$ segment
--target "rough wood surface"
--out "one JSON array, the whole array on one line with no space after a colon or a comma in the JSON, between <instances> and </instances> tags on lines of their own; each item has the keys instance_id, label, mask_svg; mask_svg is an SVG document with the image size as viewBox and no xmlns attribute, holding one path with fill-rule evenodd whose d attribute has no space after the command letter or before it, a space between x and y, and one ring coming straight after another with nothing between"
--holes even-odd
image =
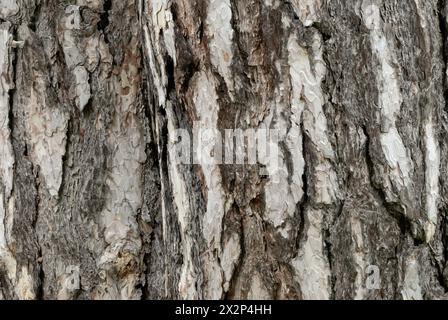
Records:
<instances>
[{"instance_id":1,"label":"rough wood surface","mask_svg":"<svg viewBox=\"0 0 448 320\"><path fill-rule=\"evenodd\" d=\"M443 0L77 0L0 0L0 299L444 299L448 297L448 172L447 63L448 3ZM277 168L262 158L256 166L206 163L181 165L175 161L180 129L192 136L196 126L223 132L227 129L270 129L279 133Z\"/></svg>"}]
</instances>

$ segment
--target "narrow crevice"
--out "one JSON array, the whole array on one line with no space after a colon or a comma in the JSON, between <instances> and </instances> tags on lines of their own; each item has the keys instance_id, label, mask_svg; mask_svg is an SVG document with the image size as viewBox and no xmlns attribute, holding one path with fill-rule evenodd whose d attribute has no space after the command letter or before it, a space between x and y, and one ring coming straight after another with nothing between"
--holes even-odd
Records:
<instances>
[{"instance_id":1,"label":"narrow crevice","mask_svg":"<svg viewBox=\"0 0 448 320\"><path fill-rule=\"evenodd\" d=\"M39 183L35 180L39 177L34 177L34 186L36 194L36 197L34 205L34 214L31 227L32 227L32 229L36 231L39 217L39 207L41 200L41 198L39 194ZM32 170L34 171L34 167Z\"/></svg>"},{"instance_id":2,"label":"narrow crevice","mask_svg":"<svg viewBox=\"0 0 448 320\"><path fill-rule=\"evenodd\" d=\"M307 142L308 137L305 130L303 121L300 126L302 137L302 151L304 159L304 165L302 179L302 184L303 196L301 200L296 207L295 216L297 216L299 220L298 227L295 240L295 247L293 251L296 253L294 257L296 257L300 249L301 243L303 240L305 230L306 222L305 212L308 206L310 200L309 191L309 180L308 182L309 167L308 162L306 158ZM300 294L302 294L301 284L299 283L300 290Z\"/></svg>"},{"instance_id":3,"label":"narrow crevice","mask_svg":"<svg viewBox=\"0 0 448 320\"><path fill-rule=\"evenodd\" d=\"M143 253L142 260L142 273L143 271L142 279L143 277L142 283L137 286L138 289L141 289L141 295L140 300L144 301L149 300L150 296L149 293L149 289L148 272L150 268L148 263L150 260L151 252L150 247L151 243L146 240L148 236L144 234L144 232L140 230L140 236L142 240L143 245L142 246ZM138 219L140 220L140 224L144 223L142 220L141 215L141 211L140 211Z\"/></svg>"},{"instance_id":4,"label":"narrow crevice","mask_svg":"<svg viewBox=\"0 0 448 320\"><path fill-rule=\"evenodd\" d=\"M203 21L201 21L198 29L198 34L199 40L202 44L202 40L204 36L204 25Z\"/></svg>"},{"instance_id":5,"label":"narrow crevice","mask_svg":"<svg viewBox=\"0 0 448 320\"><path fill-rule=\"evenodd\" d=\"M13 86L13 88L9 90L8 94L9 102L8 119L9 117L8 122L10 133L11 138L13 137L14 127L14 123L15 119L14 114L14 98L16 91L17 70L17 66L18 62L17 51L20 49L16 49L12 54L12 59L11 66L12 68L11 73L12 79L11 77L11 82ZM12 32L13 39L16 39L17 33L18 32L14 29Z\"/></svg>"},{"instance_id":6,"label":"narrow crevice","mask_svg":"<svg viewBox=\"0 0 448 320\"><path fill-rule=\"evenodd\" d=\"M45 274L43 268L43 261L39 261L40 267L38 275L38 286L36 294L36 300L40 301L43 300L44 300L44 292ZM41 260L43 257L42 250L40 246L39 247L38 255Z\"/></svg>"},{"instance_id":7,"label":"narrow crevice","mask_svg":"<svg viewBox=\"0 0 448 320\"><path fill-rule=\"evenodd\" d=\"M285 162L288 174L287 178L288 180L288 185L291 185L293 182L294 169L293 156L285 141L279 141L279 146L281 149L285 158L284 160ZM289 132L290 128L288 128Z\"/></svg>"},{"instance_id":8,"label":"narrow crevice","mask_svg":"<svg viewBox=\"0 0 448 320\"><path fill-rule=\"evenodd\" d=\"M13 300L14 297L12 297L10 292L11 292L15 291L10 289L13 287L12 284L8 280L6 274L7 272L3 264L0 264L0 296L3 295L3 299L9 300Z\"/></svg>"},{"instance_id":9,"label":"narrow crevice","mask_svg":"<svg viewBox=\"0 0 448 320\"><path fill-rule=\"evenodd\" d=\"M174 63L173 59L168 55L167 54L166 60L165 69L168 80L168 84L166 89L168 96L172 93L175 94L176 90L175 73L174 75L175 70Z\"/></svg>"},{"instance_id":10,"label":"narrow crevice","mask_svg":"<svg viewBox=\"0 0 448 320\"><path fill-rule=\"evenodd\" d=\"M153 243L154 231L155 228L151 227L153 229L148 233L144 231L144 225L152 222L145 221L145 220L142 214L142 209L139 209L137 218L140 228L140 236L142 243L142 261L143 281L139 286L142 292L141 300L145 301L151 298L149 290L150 290L148 275L150 271L151 251L151 244ZM145 153L147 157L146 163L144 165L145 174L144 175L144 185L150 183L148 175L148 171L155 170L159 170L157 166L158 164L158 151L155 142L146 143L145 149ZM151 125L151 119L152 115L149 89L147 85L142 85L142 102L144 117L146 117L149 125ZM147 206L150 199L147 198L147 192L144 190L144 201L143 206ZM155 137L151 136L146 141L154 141ZM149 215L155 220L151 213ZM143 83L147 83L145 80Z\"/></svg>"},{"instance_id":11,"label":"narrow crevice","mask_svg":"<svg viewBox=\"0 0 448 320\"><path fill-rule=\"evenodd\" d=\"M100 20L97 25L98 29L98 30L102 31L104 35L104 39L106 43L110 43L109 42L106 30L110 23L109 14L112 9L112 0L104 0L103 8L103 12L100 15Z\"/></svg>"},{"instance_id":12,"label":"narrow crevice","mask_svg":"<svg viewBox=\"0 0 448 320\"><path fill-rule=\"evenodd\" d=\"M10 131L10 135L12 139L14 128L14 123L15 119L14 114L14 95L16 91L17 90L13 89L8 92L9 97L9 101L8 120L8 126Z\"/></svg>"},{"instance_id":13,"label":"narrow crevice","mask_svg":"<svg viewBox=\"0 0 448 320\"><path fill-rule=\"evenodd\" d=\"M44 256L42 251L42 247L39 241L39 237L36 236L35 242L36 242L38 249L38 259L43 259L39 262L38 281L38 285L36 291L36 300L44 300L44 286L45 276L43 266L43 261ZM36 178L34 178L35 186L36 197L35 202L35 210L33 219L32 224L32 230L34 230L34 234L38 235L37 229L37 225L39 217L39 206L41 200L39 194L39 186L36 182Z\"/></svg>"},{"instance_id":14,"label":"narrow crevice","mask_svg":"<svg viewBox=\"0 0 448 320\"><path fill-rule=\"evenodd\" d=\"M245 242L245 237L243 216L240 214L240 242L241 253L231 278L229 282L229 290L225 294L223 300L228 301L235 298L235 291L238 279L241 274L243 267L246 255ZM240 210L235 204L234 207L236 211L240 212Z\"/></svg>"},{"instance_id":15,"label":"narrow crevice","mask_svg":"<svg viewBox=\"0 0 448 320\"><path fill-rule=\"evenodd\" d=\"M446 279L446 275L444 274L446 262L446 258L447 238L446 240L447 224L448 222L445 214L441 214L441 218L440 229L439 231L442 236L441 241L443 249L443 257L442 261L440 261L438 253L434 251L432 247L428 246L430 250L429 250L433 265L435 266L437 279L441 287L444 289L445 293L448 293L448 279Z\"/></svg>"},{"instance_id":16,"label":"narrow crevice","mask_svg":"<svg viewBox=\"0 0 448 320\"><path fill-rule=\"evenodd\" d=\"M303 121L300 126L302 134L302 150L305 161L304 162L304 172L302 178L302 182L303 198L297 206L297 214L300 215L300 220L299 227L297 232L296 241L296 252L300 247L300 243L302 239L301 239L305 229L305 211L308 205L309 201L309 187L308 176L309 172L308 171L309 167L308 162L306 158L306 154L307 146L306 148L307 140L307 135L304 126Z\"/></svg>"},{"instance_id":17,"label":"narrow crevice","mask_svg":"<svg viewBox=\"0 0 448 320\"><path fill-rule=\"evenodd\" d=\"M438 0L438 12L439 26L441 34L442 40L442 55L444 67L443 70L443 91L445 104L444 109L447 110L448 108L447 104L448 100L448 85L447 81L448 81L447 77L448 57L448 25L447 18L446 14L447 6L446 0Z\"/></svg>"},{"instance_id":18,"label":"narrow crevice","mask_svg":"<svg viewBox=\"0 0 448 320\"><path fill-rule=\"evenodd\" d=\"M29 24L29 28L35 33L38 27L38 23L41 11L42 5L40 2L37 2L34 11L34 13L31 18Z\"/></svg>"},{"instance_id":19,"label":"narrow crevice","mask_svg":"<svg viewBox=\"0 0 448 320\"><path fill-rule=\"evenodd\" d=\"M62 179L61 184L59 188L58 195L59 199L61 199L63 195L64 190L66 183L66 176L68 173L68 158L71 142L72 122L71 115L68 121L66 135L65 151L62 157L62 175L61 173Z\"/></svg>"},{"instance_id":20,"label":"narrow crevice","mask_svg":"<svg viewBox=\"0 0 448 320\"><path fill-rule=\"evenodd\" d=\"M324 232L323 236L324 242L324 253L326 253L330 271L330 300L334 300L336 296L336 276L333 271L334 269L334 260L332 250L332 244L330 240L331 236L331 233L329 229L325 229Z\"/></svg>"}]
</instances>

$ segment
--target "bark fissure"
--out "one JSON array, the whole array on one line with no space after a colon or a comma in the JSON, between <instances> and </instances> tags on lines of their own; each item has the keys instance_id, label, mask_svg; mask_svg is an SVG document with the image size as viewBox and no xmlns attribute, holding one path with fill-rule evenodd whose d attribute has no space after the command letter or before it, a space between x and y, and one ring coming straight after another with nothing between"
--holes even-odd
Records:
<instances>
[{"instance_id":1,"label":"bark fissure","mask_svg":"<svg viewBox=\"0 0 448 320\"><path fill-rule=\"evenodd\" d=\"M20 49L14 49L16 50L12 50L12 61L11 65L12 67L11 74L12 78L11 80L14 87L8 91L9 99L9 111L8 120L9 128L11 136L15 136L13 135L14 127L14 97L16 92L15 85L16 81L17 61L18 61L17 56L17 51ZM11 31L12 39L16 39L17 33L14 27L13 27Z\"/></svg>"},{"instance_id":2,"label":"bark fissure","mask_svg":"<svg viewBox=\"0 0 448 320\"><path fill-rule=\"evenodd\" d=\"M447 73L448 59L448 30L447 9L447 5L446 0L438 0L438 14L439 26L442 38L442 42L441 46L442 50L442 55L444 63L444 75L448 74ZM445 75L444 86L444 95L445 101L448 101L447 90L446 76Z\"/></svg>"},{"instance_id":3,"label":"bark fissure","mask_svg":"<svg viewBox=\"0 0 448 320\"><path fill-rule=\"evenodd\" d=\"M100 15L100 19L98 23L98 29L103 32L106 43L109 43L108 36L107 28L110 24L109 15L113 5L112 0L104 0L103 5L102 12Z\"/></svg>"}]
</instances>

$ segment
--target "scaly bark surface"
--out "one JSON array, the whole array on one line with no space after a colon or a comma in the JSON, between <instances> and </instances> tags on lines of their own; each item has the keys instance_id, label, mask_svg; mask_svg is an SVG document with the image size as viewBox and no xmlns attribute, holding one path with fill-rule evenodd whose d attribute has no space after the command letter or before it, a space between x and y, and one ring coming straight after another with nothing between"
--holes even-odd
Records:
<instances>
[{"instance_id":1,"label":"scaly bark surface","mask_svg":"<svg viewBox=\"0 0 448 320\"><path fill-rule=\"evenodd\" d=\"M447 3L443 0L289 0L0 0L0 299L444 299L448 297L448 237L447 220L448 162ZM278 168L259 157L259 165L177 164L178 128L193 135L196 127L218 130L279 130Z\"/></svg>"}]
</instances>

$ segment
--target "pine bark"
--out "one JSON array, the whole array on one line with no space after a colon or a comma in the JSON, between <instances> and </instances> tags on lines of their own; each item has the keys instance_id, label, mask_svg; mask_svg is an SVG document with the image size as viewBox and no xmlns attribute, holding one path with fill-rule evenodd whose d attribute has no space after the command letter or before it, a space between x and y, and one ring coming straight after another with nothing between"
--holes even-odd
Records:
<instances>
[{"instance_id":1,"label":"pine bark","mask_svg":"<svg viewBox=\"0 0 448 320\"><path fill-rule=\"evenodd\" d=\"M447 5L445 0L333 0L63 0L0 0L0 299L444 299L448 297L447 167L448 163L447 72ZM277 171L261 160L258 165L177 164L174 151L179 144L178 128L193 134L197 124L224 133L226 129L270 129L279 131L279 161Z\"/></svg>"}]
</instances>

